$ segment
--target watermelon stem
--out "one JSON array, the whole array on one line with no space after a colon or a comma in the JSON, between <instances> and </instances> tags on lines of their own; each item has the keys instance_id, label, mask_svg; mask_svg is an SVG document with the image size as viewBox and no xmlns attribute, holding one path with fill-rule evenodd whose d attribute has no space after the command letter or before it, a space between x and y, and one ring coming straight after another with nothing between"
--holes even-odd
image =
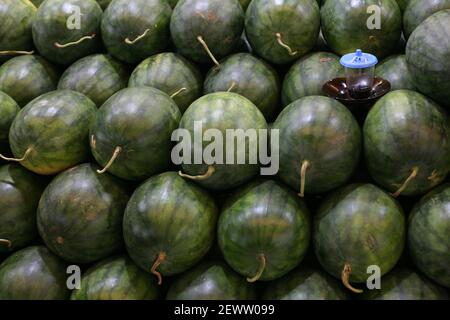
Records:
<instances>
[{"instance_id":1,"label":"watermelon stem","mask_svg":"<svg viewBox=\"0 0 450 320\"><path fill-rule=\"evenodd\" d=\"M306 172L309 166L310 166L310 162L307 160L303 160L302 163L301 168L300 179L300 192L297 194L301 197L304 197L305 186L306 176Z\"/></svg>"},{"instance_id":2,"label":"watermelon stem","mask_svg":"<svg viewBox=\"0 0 450 320\"><path fill-rule=\"evenodd\" d=\"M197 39L201 44L204 48L207 53L210 57L213 62L215 63L218 68L220 68L220 65L218 61L214 56L210 50L208 46L201 35L200 35L196 37L198 38Z\"/></svg>"},{"instance_id":3,"label":"watermelon stem","mask_svg":"<svg viewBox=\"0 0 450 320\"><path fill-rule=\"evenodd\" d=\"M396 192L391 194L394 198L398 197L407 187L412 180L417 177L418 171L419 173L419 168L417 167L413 167L411 173L408 178L407 178Z\"/></svg>"},{"instance_id":4,"label":"watermelon stem","mask_svg":"<svg viewBox=\"0 0 450 320\"><path fill-rule=\"evenodd\" d=\"M182 88L172 94L170 97L173 98L183 92L187 90L187 88L183 87Z\"/></svg>"},{"instance_id":5,"label":"watermelon stem","mask_svg":"<svg viewBox=\"0 0 450 320\"><path fill-rule=\"evenodd\" d=\"M0 239L0 244L4 244L5 245L9 248L11 248L12 244L13 243L9 240L5 239Z\"/></svg>"},{"instance_id":6,"label":"watermelon stem","mask_svg":"<svg viewBox=\"0 0 450 320\"><path fill-rule=\"evenodd\" d=\"M150 29L146 29L141 35L137 36L134 40L130 40L128 37L125 39L125 43L130 45L134 44L144 38L150 31Z\"/></svg>"},{"instance_id":7,"label":"watermelon stem","mask_svg":"<svg viewBox=\"0 0 450 320\"><path fill-rule=\"evenodd\" d=\"M231 90L235 87L236 83L237 82L233 81L227 91L227 92L231 92Z\"/></svg>"},{"instance_id":8,"label":"watermelon stem","mask_svg":"<svg viewBox=\"0 0 450 320\"><path fill-rule=\"evenodd\" d=\"M0 51L0 55L30 55L34 54L34 51Z\"/></svg>"},{"instance_id":9,"label":"watermelon stem","mask_svg":"<svg viewBox=\"0 0 450 320\"><path fill-rule=\"evenodd\" d=\"M210 167L209 165L207 171L205 174L201 175L192 176L192 175L185 174L181 171L179 171L179 176L192 180L198 181L202 181L207 179L211 177L214 174L215 170L214 166L210 165Z\"/></svg>"},{"instance_id":10,"label":"watermelon stem","mask_svg":"<svg viewBox=\"0 0 450 320\"><path fill-rule=\"evenodd\" d=\"M282 35L280 33L276 33L276 36L278 44L287 50L289 55L291 56L295 56L298 52L297 51L293 51L291 47L285 43L284 43L282 39Z\"/></svg>"},{"instance_id":11,"label":"watermelon stem","mask_svg":"<svg viewBox=\"0 0 450 320\"><path fill-rule=\"evenodd\" d=\"M87 36L85 36L76 41L67 43L65 44L61 44L57 42L54 43L54 45L58 48L64 48L79 44L80 43L86 40L91 40L95 38L96 34L94 32L94 34Z\"/></svg>"},{"instance_id":12,"label":"watermelon stem","mask_svg":"<svg viewBox=\"0 0 450 320\"><path fill-rule=\"evenodd\" d=\"M166 258L167 256L165 252L163 251L161 251L158 255L158 256L153 265L151 269L151 271L158 279L158 285L161 285L162 283L162 275L157 270L157 269Z\"/></svg>"},{"instance_id":13,"label":"watermelon stem","mask_svg":"<svg viewBox=\"0 0 450 320\"><path fill-rule=\"evenodd\" d=\"M22 158L10 158L3 156L5 155L0 154L0 158L6 161L16 162L20 162L24 161L28 157L32 150L32 148L28 148Z\"/></svg>"},{"instance_id":14,"label":"watermelon stem","mask_svg":"<svg viewBox=\"0 0 450 320\"><path fill-rule=\"evenodd\" d=\"M251 283L255 282L260 279L260 278L264 271L266 266L266 258L264 254L262 253L258 255L258 258L260 262L259 267L255 276L251 278L247 278L247 281Z\"/></svg>"},{"instance_id":15,"label":"watermelon stem","mask_svg":"<svg viewBox=\"0 0 450 320\"><path fill-rule=\"evenodd\" d=\"M97 173L102 174L106 172L112 165L119 155L122 150L123 149L119 146L118 145L115 149L113 154L111 158L103 169L99 170L97 170Z\"/></svg>"},{"instance_id":16,"label":"watermelon stem","mask_svg":"<svg viewBox=\"0 0 450 320\"><path fill-rule=\"evenodd\" d=\"M347 262L344 266L344 267L341 274L341 279L345 287L351 291L358 294L363 293L363 290L359 289L353 287L349 282L350 275L352 271L352 268L350 264L348 263Z\"/></svg>"}]
</instances>

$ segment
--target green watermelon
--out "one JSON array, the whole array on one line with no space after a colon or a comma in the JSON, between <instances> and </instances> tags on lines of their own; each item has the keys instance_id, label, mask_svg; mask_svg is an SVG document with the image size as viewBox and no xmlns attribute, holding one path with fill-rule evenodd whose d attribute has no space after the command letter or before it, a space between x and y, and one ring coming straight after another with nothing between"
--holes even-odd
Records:
<instances>
[{"instance_id":1,"label":"green watermelon","mask_svg":"<svg viewBox=\"0 0 450 320\"><path fill-rule=\"evenodd\" d=\"M63 261L53 254L45 246L33 246L21 250L8 257L0 266L0 300L64 300L69 298L70 292L66 286L66 265Z\"/></svg>"},{"instance_id":2,"label":"green watermelon","mask_svg":"<svg viewBox=\"0 0 450 320\"><path fill-rule=\"evenodd\" d=\"M394 199L376 186L369 184L352 184L336 191L324 200L314 218L313 229L314 250L319 262L326 271L337 278L341 278L345 286L356 293L360 291L352 287L348 282L365 283L369 276L366 269L372 265L377 265L380 269L382 276L392 269L399 259L403 251L405 240L405 217L401 207Z\"/></svg>"},{"instance_id":3,"label":"green watermelon","mask_svg":"<svg viewBox=\"0 0 450 320\"><path fill-rule=\"evenodd\" d=\"M16 55L25 54L33 54L32 26L32 22L36 14L37 8L28 0L2 0L0 3L0 28L1 32L0 43L0 63Z\"/></svg>"},{"instance_id":4,"label":"green watermelon","mask_svg":"<svg viewBox=\"0 0 450 320\"><path fill-rule=\"evenodd\" d=\"M137 63L150 56L164 50L168 44L169 40L169 26L172 10L169 4L166 0L113 0L104 13L101 25L102 37L104 43L109 53L116 58L128 63Z\"/></svg>"},{"instance_id":5,"label":"green watermelon","mask_svg":"<svg viewBox=\"0 0 450 320\"><path fill-rule=\"evenodd\" d=\"M402 24L402 17L401 12L395 0L369 0L359 1L336 0L325 2L321 10L322 26L322 32L328 44L332 50L341 55L354 52L358 49L375 55L380 59L389 55L395 48L401 36ZM379 11L368 11L369 7L374 5L382 9ZM381 24L379 26L375 25L377 21Z\"/></svg>"},{"instance_id":6,"label":"green watermelon","mask_svg":"<svg viewBox=\"0 0 450 320\"><path fill-rule=\"evenodd\" d=\"M204 191L191 182L187 181L180 177L174 172L168 172L154 176L138 187L133 194L126 208L123 224L124 237L128 253L137 265L147 272L151 272L158 277L158 283L162 284L162 276L174 275L185 271L194 265L206 254L213 243L215 232L218 210L212 198Z\"/></svg>"},{"instance_id":7,"label":"green watermelon","mask_svg":"<svg viewBox=\"0 0 450 320\"><path fill-rule=\"evenodd\" d=\"M416 90L415 83L409 70L406 61L406 56L402 54L403 55L393 55L389 57L384 60L376 67L375 72L376 76L380 77L389 81L391 85L391 90L399 90L403 89L408 90Z\"/></svg>"},{"instance_id":8,"label":"green watermelon","mask_svg":"<svg viewBox=\"0 0 450 320\"><path fill-rule=\"evenodd\" d=\"M170 167L170 157L172 146L171 137L172 133L178 126L181 117L181 113L173 100L167 95L158 89L147 87L123 89L114 95L98 110L96 118L90 129L90 143L92 153L99 164L105 168L101 172L107 171L121 178L129 180L143 180Z\"/></svg>"},{"instance_id":9,"label":"green watermelon","mask_svg":"<svg viewBox=\"0 0 450 320\"><path fill-rule=\"evenodd\" d=\"M83 57L96 52L100 50L101 46L100 25L102 14L101 8L95 0L47 0L39 6L32 28L34 43L42 56L51 61L63 65L70 64Z\"/></svg>"},{"instance_id":10,"label":"green watermelon","mask_svg":"<svg viewBox=\"0 0 450 320\"><path fill-rule=\"evenodd\" d=\"M74 63L64 72L59 81L57 89L62 90L66 89L76 91L86 95L89 98L99 107L111 96L118 91L126 87L129 75L126 67L115 59L107 55L101 54L94 54L81 59Z\"/></svg>"},{"instance_id":11,"label":"green watermelon","mask_svg":"<svg viewBox=\"0 0 450 320\"><path fill-rule=\"evenodd\" d=\"M408 268L397 268L381 279L381 290L371 290L366 292L362 297L363 299L378 300L448 300L449 296L444 288L440 287L418 273Z\"/></svg>"},{"instance_id":12,"label":"green watermelon","mask_svg":"<svg viewBox=\"0 0 450 320\"><path fill-rule=\"evenodd\" d=\"M244 26L244 12L238 0L180 0L174 9L170 25L172 39L179 53L192 60L199 63L208 63L213 62L218 66L218 60L229 54L230 54L240 39Z\"/></svg>"},{"instance_id":13,"label":"green watermelon","mask_svg":"<svg viewBox=\"0 0 450 320\"><path fill-rule=\"evenodd\" d=\"M103 10L105 10L109 5L112 1L113 0L96 0Z\"/></svg>"},{"instance_id":14,"label":"green watermelon","mask_svg":"<svg viewBox=\"0 0 450 320\"><path fill-rule=\"evenodd\" d=\"M302 266L299 270L294 271L283 277L271 283L269 283L264 292L263 297L264 300L345 300L349 299L349 295L335 279L322 271Z\"/></svg>"},{"instance_id":15,"label":"green watermelon","mask_svg":"<svg viewBox=\"0 0 450 320\"><path fill-rule=\"evenodd\" d=\"M309 212L301 199L278 183L271 180L252 183L233 195L223 207L218 224L218 242L225 259L232 268L242 275L246 276L249 282L254 282L258 280L272 280L281 277L297 266L303 259L310 241L310 223Z\"/></svg>"},{"instance_id":16,"label":"green watermelon","mask_svg":"<svg viewBox=\"0 0 450 320\"><path fill-rule=\"evenodd\" d=\"M108 174L102 175L97 174L98 166L90 164L81 164L58 175L46 188L40 200L37 213L37 222L39 234L49 249L59 256L68 261L78 263L89 263L107 257L122 246L122 223L123 213L129 197L122 181Z\"/></svg>"},{"instance_id":17,"label":"green watermelon","mask_svg":"<svg viewBox=\"0 0 450 320\"><path fill-rule=\"evenodd\" d=\"M299 195L303 196L305 192L314 194L326 192L341 185L346 182L354 171L359 161L361 148L361 132L357 122L349 110L337 101L327 97L309 96L296 101L285 108L274 123L271 129L278 129L280 137L279 153L280 161L279 175L281 179L295 190L300 191Z\"/></svg>"},{"instance_id":18,"label":"green watermelon","mask_svg":"<svg viewBox=\"0 0 450 320\"><path fill-rule=\"evenodd\" d=\"M74 290L71 295L71 300L153 300L158 298L158 289L154 280L151 276L140 269L126 256L118 256L120 257L109 258L94 265L82 276L81 285L79 290Z\"/></svg>"},{"instance_id":19,"label":"green watermelon","mask_svg":"<svg viewBox=\"0 0 450 320\"><path fill-rule=\"evenodd\" d=\"M29 55L27 56L21 56L10 59L0 67L0 91L3 91L11 97L22 107L35 98L43 94L56 89L59 75L53 66L41 57L33 55Z\"/></svg>"},{"instance_id":20,"label":"green watermelon","mask_svg":"<svg viewBox=\"0 0 450 320\"><path fill-rule=\"evenodd\" d=\"M129 82L129 87L147 86L156 88L164 92L172 97L178 106L181 112L184 112L192 102L201 96L202 92L203 79L201 74L197 67L180 55L175 53L168 52L155 55L145 60L136 67L131 76Z\"/></svg>"},{"instance_id":21,"label":"green watermelon","mask_svg":"<svg viewBox=\"0 0 450 320\"><path fill-rule=\"evenodd\" d=\"M406 60L410 71L417 87L420 91L449 109L450 111L450 61L449 57L450 53L450 10L443 10L434 14L427 19L413 32L408 41L406 49Z\"/></svg>"},{"instance_id":22,"label":"green watermelon","mask_svg":"<svg viewBox=\"0 0 450 320\"><path fill-rule=\"evenodd\" d=\"M188 271L175 280L168 291L167 300L251 300L255 298L255 288L238 275L225 264L221 262L212 261L203 263Z\"/></svg>"},{"instance_id":23,"label":"green watermelon","mask_svg":"<svg viewBox=\"0 0 450 320\"><path fill-rule=\"evenodd\" d=\"M276 71L266 62L248 53L238 53L228 57L220 62L220 67L215 66L207 74L204 85L204 93L207 94L220 91L227 91L237 93L247 98L256 105L267 119L272 119L277 111L279 103L280 87L278 75Z\"/></svg>"},{"instance_id":24,"label":"green watermelon","mask_svg":"<svg viewBox=\"0 0 450 320\"><path fill-rule=\"evenodd\" d=\"M17 164L8 164L0 167L0 205L1 209L0 214L0 253L5 252L26 246L37 236L36 224L36 210L43 188L42 183L38 177Z\"/></svg>"},{"instance_id":25,"label":"green watermelon","mask_svg":"<svg viewBox=\"0 0 450 320\"><path fill-rule=\"evenodd\" d=\"M67 90L60 90L47 93L35 99L20 111L12 123L9 134L9 140L12 152L15 157L14 161L20 162L24 167L38 174L49 175L55 174L85 160L89 154L88 134L90 123L94 120L96 109L95 105L90 99L79 93Z\"/></svg>"},{"instance_id":26,"label":"green watermelon","mask_svg":"<svg viewBox=\"0 0 450 320\"><path fill-rule=\"evenodd\" d=\"M198 99L187 109L182 118L179 127L188 130L191 139L189 144L191 149L183 152L184 159L186 151L193 161L181 163L184 172L183 176L195 180L201 185L209 189L220 190L233 188L249 180L259 172L259 165L250 163L249 158L250 147L255 145L260 138L260 129L267 129L267 124L262 113L252 102L239 94L228 92L219 92L206 95ZM201 123L202 137L208 129L215 129L215 133L219 130L223 138L223 152L217 152L223 156L218 159L203 159L203 164L195 164L196 157L195 152L196 146L200 147L195 140L196 123ZM245 143L235 143L234 150L234 155L226 155L226 145L235 142L235 137L227 138L226 129L234 130L239 128L245 131L249 129L257 130L255 139L245 139ZM246 160L242 165L236 159L241 156ZM203 141L202 148L207 148L211 142ZM226 157L233 159L232 164L226 162Z\"/></svg>"},{"instance_id":27,"label":"green watermelon","mask_svg":"<svg viewBox=\"0 0 450 320\"><path fill-rule=\"evenodd\" d=\"M17 104L11 97L4 93L0 91L0 144L4 144L8 142L8 135L10 127L14 119L20 110L19 106Z\"/></svg>"},{"instance_id":28,"label":"green watermelon","mask_svg":"<svg viewBox=\"0 0 450 320\"><path fill-rule=\"evenodd\" d=\"M271 62L278 64L282 64L291 62L303 56L307 53L312 50L319 35L320 27L320 12L316 1L312 0L254 0L250 4L246 12L245 27L247 37L252 47L258 55Z\"/></svg>"},{"instance_id":29,"label":"green watermelon","mask_svg":"<svg viewBox=\"0 0 450 320\"><path fill-rule=\"evenodd\" d=\"M297 61L289 70L284 79L282 93L282 100L284 107L296 100L306 96L316 95L324 95L322 88L326 82L335 78L344 76L344 70L339 61L339 57L332 53L324 52L317 52L306 56Z\"/></svg>"},{"instance_id":30,"label":"green watermelon","mask_svg":"<svg viewBox=\"0 0 450 320\"><path fill-rule=\"evenodd\" d=\"M364 124L364 147L367 166L371 175L375 181L389 191L394 192L394 196L403 195L418 195L424 193L444 180L450 170L450 123L449 118L442 109L430 100L416 92L405 90L398 90L389 93L378 101L370 111Z\"/></svg>"},{"instance_id":31,"label":"green watermelon","mask_svg":"<svg viewBox=\"0 0 450 320\"><path fill-rule=\"evenodd\" d=\"M450 254L450 239L449 235L450 227L450 184L444 184L423 197L419 203L415 206L409 218L408 242L410 252L414 262L421 271L438 283L449 288L450 288Z\"/></svg>"},{"instance_id":32,"label":"green watermelon","mask_svg":"<svg viewBox=\"0 0 450 320\"><path fill-rule=\"evenodd\" d=\"M416 0L410 0L404 12L403 19L403 29L406 39L408 39L414 30L425 20L430 16L439 11L446 9L450 9L450 0L434 0L430 1ZM428 37L430 34L428 32ZM439 31L442 32L442 29Z\"/></svg>"}]
</instances>

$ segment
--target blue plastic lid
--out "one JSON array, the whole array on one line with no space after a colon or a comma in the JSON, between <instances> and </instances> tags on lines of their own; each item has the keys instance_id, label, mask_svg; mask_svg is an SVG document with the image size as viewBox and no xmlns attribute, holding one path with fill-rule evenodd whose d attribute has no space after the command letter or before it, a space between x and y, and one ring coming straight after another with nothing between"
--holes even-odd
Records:
<instances>
[{"instance_id":1,"label":"blue plastic lid","mask_svg":"<svg viewBox=\"0 0 450 320\"><path fill-rule=\"evenodd\" d=\"M354 53L352 53L344 55L340 60L340 62L344 67L356 69L362 69L372 67L374 66L378 63L378 59L374 55L366 53L364 53L359 49Z\"/></svg>"}]
</instances>

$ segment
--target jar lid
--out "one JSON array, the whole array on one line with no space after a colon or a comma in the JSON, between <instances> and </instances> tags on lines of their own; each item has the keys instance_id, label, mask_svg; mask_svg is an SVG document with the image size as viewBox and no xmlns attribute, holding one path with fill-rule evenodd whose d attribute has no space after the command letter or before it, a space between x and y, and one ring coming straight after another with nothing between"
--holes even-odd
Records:
<instances>
[{"instance_id":1,"label":"jar lid","mask_svg":"<svg viewBox=\"0 0 450 320\"><path fill-rule=\"evenodd\" d=\"M363 53L362 50L358 49L355 53L352 53L344 55L340 60L340 62L344 67L356 69L362 69L371 67L375 66L378 62L378 60L374 55L366 53Z\"/></svg>"}]
</instances>

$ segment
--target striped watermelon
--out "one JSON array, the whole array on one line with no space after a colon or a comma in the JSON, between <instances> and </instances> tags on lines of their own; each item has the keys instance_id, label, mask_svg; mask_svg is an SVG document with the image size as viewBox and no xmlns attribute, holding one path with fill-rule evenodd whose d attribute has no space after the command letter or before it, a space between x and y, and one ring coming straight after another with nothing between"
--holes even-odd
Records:
<instances>
[{"instance_id":1,"label":"striped watermelon","mask_svg":"<svg viewBox=\"0 0 450 320\"><path fill-rule=\"evenodd\" d=\"M9 130L14 119L20 110L20 108L17 104L11 97L4 93L0 91L0 145L4 145L8 143L8 138Z\"/></svg>"},{"instance_id":2,"label":"striped watermelon","mask_svg":"<svg viewBox=\"0 0 450 320\"><path fill-rule=\"evenodd\" d=\"M400 55L394 55L390 56L384 60L376 67L375 72L376 76L380 77L389 81L391 85L391 90L399 90L403 89L410 90L417 90L412 76L408 68L406 61L406 56L402 54Z\"/></svg>"},{"instance_id":3,"label":"striped watermelon","mask_svg":"<svg viewBox=\"0 0 450 320\"><path fill-rule=\"evenodd\" d=\"M450 0L434 0L430 1L416 0L409 0L409 2L405 9L403 16L403 28L406 39L408 39L414 30L425 20L430 16L439 11L446 9L450 9Z\"/></svg>"}]
</instances>

